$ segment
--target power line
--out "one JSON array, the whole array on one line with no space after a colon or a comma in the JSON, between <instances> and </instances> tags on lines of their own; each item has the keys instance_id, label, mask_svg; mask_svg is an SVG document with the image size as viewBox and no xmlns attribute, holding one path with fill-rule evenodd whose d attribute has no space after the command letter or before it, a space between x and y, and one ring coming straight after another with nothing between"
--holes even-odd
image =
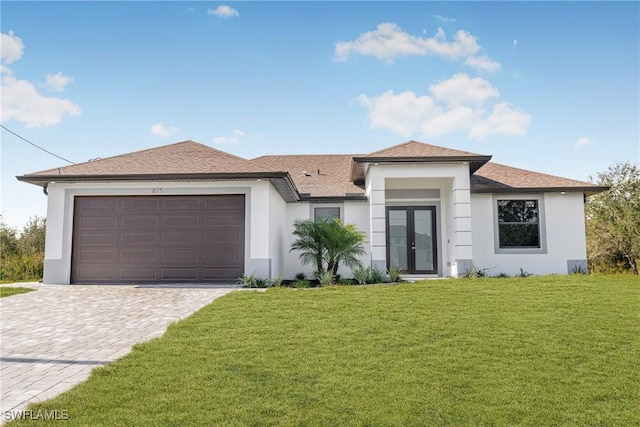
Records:
<instances>
[{"instance_id":1,"label":"power line","mask_svg":"<svg viewBox=\"0 0 640 427\"><path fill-rule=\"evenodd\" d=\"M47 150L28 140L16 133L12 131L3 125L0 125L0 127L10 133L22 140L35 147L57 158L65 161L71 164L75 164L75 163L69 160Z\"/></svg>"}]
</instances>

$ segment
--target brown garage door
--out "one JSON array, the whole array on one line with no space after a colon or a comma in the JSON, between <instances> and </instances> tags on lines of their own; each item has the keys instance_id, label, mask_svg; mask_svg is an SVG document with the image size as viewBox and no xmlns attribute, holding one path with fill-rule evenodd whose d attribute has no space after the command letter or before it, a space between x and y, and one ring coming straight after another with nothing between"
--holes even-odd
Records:
<instances>
[{"instance_id":1,"label":"brown garage door","mask_svg":"<svg viewBox=\"0 0 640 427\"><path fill-rule=\"evenodd\" d=\"M222 196L135 196L113 197L75 197L71 283L157 283L180 282L234 282L244 272L244 195L226 195Z\"/></svg>"}]
</instances>

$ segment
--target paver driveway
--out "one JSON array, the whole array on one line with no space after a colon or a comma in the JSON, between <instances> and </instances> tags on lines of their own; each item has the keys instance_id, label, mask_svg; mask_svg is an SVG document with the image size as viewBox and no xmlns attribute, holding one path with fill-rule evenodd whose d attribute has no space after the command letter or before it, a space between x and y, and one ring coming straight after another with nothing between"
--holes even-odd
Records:
<instances>
[{"instance_id":1,"label":"paver driveway","mask_svg":"<svg viewBox=\"0 0 640 427\"><path fill-rule=\"evenodd\" d=\"M233 290L228 288L198 287L75 286L31 284L20 284L37 290L33 292L0 298L0 383L1 390L0 407L1 411L0 424L13 413L25 408L27 402L44 400L55 396L86 379L93 368L110 362L128 353L133 345L162 335L170 323L185 317L217 298Z\"/></svg>"}]
</instances>

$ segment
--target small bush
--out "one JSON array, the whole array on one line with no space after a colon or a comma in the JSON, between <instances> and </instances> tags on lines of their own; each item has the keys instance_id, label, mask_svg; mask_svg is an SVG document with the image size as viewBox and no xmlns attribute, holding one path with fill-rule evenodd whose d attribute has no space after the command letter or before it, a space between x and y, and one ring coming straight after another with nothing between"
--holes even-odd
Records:
<instances>
[{"instance_id":1,"label":"small bush","mask_svg":"<svg viewBox=\"0 0 640 427\"><path fill-rule=\"evenodd\" d=\"M346 286L350 286L355 284L353 279L343 278L339 278L336 282L337 285Z\"/></svg>"},{"instance_id":2,"label":"small bush","mask_svg":"<svg viewBox=\"0 0 640 427\"><path fill-rule=\"evenodd\" d=\"M513 277L520 277L524 278L529 277L533 275L533 273L530 273L526 271L521 267L519 269L519 273L515 276Z\"/></svg>"},{"instance_id":3,"label":"small bush","mask_svg":"<svg viewBox=\"0 0 640 427\"><path fill-rule=\"evenodd\" d=\"M283 285L283 278L280 276L273 278L270 281L270 283L272 287L282 287Z\"/></svg>"},{"instance_id":4,"label":"small bush","mask_svg":"<svg viewBox=\"0 0 640 427\"><path fill-rule=\"evenodd\" d=\"M489 271L496 267L490 268L480 268L475 264L473 264L472 268L466 271L461 277L464 278L484 278L489 277Z\"/></svg>"},{"instance_id":5,"label":"small bush","mask_svg":"<svg viewBox=\"0 0 640 427\"><path fill-rule=\"evenodd\" d=\"M360 265L351 269L354 279L358 284L363 285L369 282L371 275L371 267L365 266Z\"/></svg>"},{"instance_id":6,"label":"small bush","mask_svg":"<svg viewBox=\"0 0 640 427\"><path fill-rule=\"evenodd\" d=\"M387 275L390 281L393 282L402 282L401 274L404 272L400 269L393 268L389 268L387 271Z\"/></svg>"},{"instance_id":7,"label":"small bush","mask_svg":"<svg viewBox=\"0 0 640 427\"><path fill-rule=\"evenodd\" d=\"M236 283L243 286L244 287L249 288L253 288L257 287L256 284L256 279L255 275L251 274L247 275L246 274L241 277L237 279Z\"/></svg>"},{"instance_id":8,"label":"small bush","mask_svg":"<svg viewBox=\"0 0 640 427\"><path fill-rule=\"evenodd\" d=\"M290 285L290 287L295 288L309 288L311 284L309 280L303 279L295 279Z\"/></svg>"},{"instance_id":9,"label":"small bush","mask_svg":"<svg viewBox=\"0 0 640 427\"><path fill-rule=\"evenodd\" d=\"M316 276L318 280L320 286L327 286L331 285L334 281L334 277L332 273L328 271L325 272Z\"/></svg>"},{"instance_id":10,"label":"small bush","mask_svg":"<svg viewBox=\"0 0 640 427\"><path fill-rule=\"evenodd\" d=\"M298 273L294 276L295 280L305 280L306 278L306 276L304 272L299 272L301 273Z\"/></svg>"},{"instance_id":11,"label":"small bush","mask_svg":"<svg viewBox=\"0 0 640 427\"><path fill-rule=\"evenodd\" d=\"M380 271L378 268L372 268L370 274L369 283L382 283L386 281L386 277L384 272Z\"/></svg>"}]
</instances>

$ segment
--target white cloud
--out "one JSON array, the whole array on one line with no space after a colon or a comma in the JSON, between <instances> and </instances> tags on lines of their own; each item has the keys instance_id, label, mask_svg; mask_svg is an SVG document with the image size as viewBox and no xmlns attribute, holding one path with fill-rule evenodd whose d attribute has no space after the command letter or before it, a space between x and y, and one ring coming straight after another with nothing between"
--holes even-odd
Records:
<instances>
[{"instance_id":1,"label":"white cloud","mask_svg":"<svg viewBox=\"0 0 640 427\"><path fill-rule=\"evenodd\" d=\"M576 148L580 148L585 146L596 142L595 140L585 137L581 137L579 138L578 138L574 146Z\"/></svg>"},{"instance_id":2,"label":"white cloud","mask_svg":"<svg viewBox=\"0 0 640 427\"><path fill-rule=\"evenodd\" d=\"M515 108L504 101L494 105L491 115L486 119L480 122L470 129L468 136L483 141L489 136L494 135L523 136L527 134L527 130L531 122L531 116L522 110Z\"/></svg>"},{"instance_id":3,"label":"white cloud","mask_svg":"<svg viewBox=\"0 0 640 427\"><path fill-rule=\"evenodd\" d=\"M59 73L53 74L49 73L45 76L46 80L45 84L48 89L55 92L63 92L67 84L73 81L73 79L69 77L62 74L62 72L57 72Z\"/></svg>"},{"instance_id":4,"label":"white cloud","mask_svg":"<svg viewBox=\"0 0 640 427\"><path fill-rule=\"evenodd\" d=\"M165 126L161 121L151 126L150 131L151 134L161 137L166 137L173 136L181 132L180 129L172 126Z\"/></svg>"},{"instance_id":5,"label":"white cloud","mask_svg":"<svg viewBox=\"0 0 640 427\"><path fill-rule=\"evenodd\" d=\"M463 73L457 73L449 79L433 84L428 88L436 100L443 102L450 106L468 105L473 106L481 106L487 99L500 96L499 91L488 81L478 77L472 78Z\"/></svg>"},{"instance_id":6,"label":"white cloud","mask_svg":"<svg viewBox=\"0 0 640 427\"><path fill-rule=\"evenodd\" d=\"M517 47L518 43L518 39L514 39L513 42L513 46L516 47Z\"/></svg>"},{"instance_id":7,"label":"white cloud","mask_svg":"<svg viewBox=\"0 0 640 427\"><path fill-rule=\"evenodd\" d=\"M428 55L438 55L453 59L457 59L474 55L481 49L477 43L476 37L463 30L458 31L454 36L452 41L448 41L444 31L440 27L432 39L413 36L405 32L395 23L380 23L376 29L362 34L354 41L336 43L334 61L346 61L352 53L371 56L390 62L397 57L413 55L419 56Z\"/></svg>"},{"instance_id":8,"label":"white cloud","mask_svg":"<svg viewBox=\"0 0 640 427\"><path fill-rule=\"evenodd\" d=\"M493 60L486 55L482 55L480 56L471 56L467 57L463 64L464 65L469 66L476 69L476 70L483 71L495 72L500 70L501 66L499 62Z\"/></svg>"},{"instance_id":9,"label":"white cloud","mask_svg":"<svg viewBox=\"0 0 640 427\"><path fill-rule=\"evenodd\" d=\"M13 70L6 65L19 60L22 56L25 47L20 38L11 31L7 34L1 33L0 44L2 63L1 70L1 86L0 123L15 120L30 128L55 125L60 122L65 115L77 115L81 113L81 109L78 105L67 99L45 96L38 92L34 84L26 80L20 80L14 75ZM51 89L62 89L72 79L59 73L55 75L47 75L47 85L51 80Z\"/></svg>"},{"instance_id":10,"label":"white cloud","mask_svg":"<svg viewBox=\"0 0 640 427\"><path fill-rule=\"evenodd\" d=\"M370 98L363 94L358 97L357 102L369 109L369 117L372 128L385 128L406 136L414 133L425 119L437 114L439 110L433 98L426 96L417 96L413 91L406 91L396 95L393 91L387 91L378 96Z\"/></svg>"},{"instance_id":11,"label":"white cloud","mask_svg":"<svg viewBox=\"0 0 640 427\"><path fill-rule=\"evenodd\" d=\"M210 14L215 15L221 18L228 18L235 17L239 16L239 12L237 10L230 7L226 5L222 5L215 9L211 9L207 10L207 13Z\"/></svg>"},{"instance_id":12,"label":"white cloud","mask_svg":"<svg viewBox=\"0 0 640 427\"><path fill-rule=\"evenodd\" d=\"M499 98L499 92L490 82L478 77L472 78L463 73L458 73L448 79L432 84L427 94L419 95L411 91L405 91L397 94L392 91L387 91L372 97L362 94L355 100L367 109L371 127L387 129L405 136L419 134L428 137L435 137L451 133L466 132L469 138L483 140L492 135L525 135L532 119L527 113L500 100L494 105L490 114L486 111L492 107L486 104L492 99Z\"/></svg>"},{"instance_id":13,"label":"white cloud","mask_svg":"<svg viewBox=\"0 0 640 427\"><path fill-rule=\"evenodd\" d=\"M433 17L443 22L448 23L452 23L456 21L456 18L446 17L438 14L434 14Z\"/></svg>"},{"instance_id":14,"label":"white cloud","mask_svg":"<svg viewBox=\"0 0 640 427\"><path fill-rule=\"evenodd\" d=\"M217 136L212 139L213 143L218 144L228 144L235 143L239 142L239 140L247 135L245 132L239 129L234 129L231 133L231 135L225 136Z\"/></svg>"},{"instance_id":15,"label":"white cloud","mask_svg":"<svg viewBox=\"0 0 640 427\"><path fill-rule=\"evenodd\" d=\"M9 64L18 60L22 57L24 46L21 39L14 35L13 31L9 31L9 34L0 33L0 53L1 59L3 64Z\"/></svg>"},{"instance_id":16,"label":"white cloud","mask_svg":"<svg viewBox=\"0 0 640 427\"><path fill-rule=\"evenodd\" d=\"M435 55L454 60L464 60L464 64L482 71L496 71L500 69L500 64L485 55L477 56L481 48L477 41L477 37L464 30L457 31L450 42L443 29L439 27L434 37L426 38L411 35L403 31L396 23L380 23L376 29L362 34L356 40L345 42L340 41L335 44L334 61L346 61L350 55L355 54L374 57L387 62L391 62L398 57Z\"/></svg>"},{"instance_id":17,"label":"white cloud","mask_svg":"<svg viewBox=\"0 0 640 427\"><path fill-rule=\"evenodd\" d=\"M38 91L33 84L25 80L19 80L14 77L11 72L5 72L3 69L2 84L1 119L2 123L12 120L16 120L23 123L27 127L31 128L54 125L60 122L65 115L77 115L81 113L81 109L78 105L67 99L43 96Z\"/></svg>"}]
</instances>

